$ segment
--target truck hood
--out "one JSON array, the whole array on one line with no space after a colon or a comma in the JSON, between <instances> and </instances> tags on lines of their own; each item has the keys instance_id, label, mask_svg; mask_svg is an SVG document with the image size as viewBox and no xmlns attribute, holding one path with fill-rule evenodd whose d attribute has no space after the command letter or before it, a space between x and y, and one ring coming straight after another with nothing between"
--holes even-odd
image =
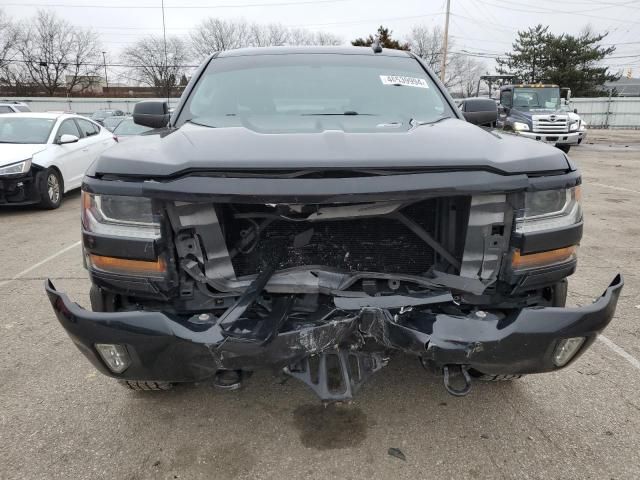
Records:
<instances>
[{"instance_id":1,"label":"truck hood","mask_svg":"<svg viewBox=\"0 0 640 480\"><path fill-rule=\"evenodd\" d=\"M36 154L45 149L47 145L37 144L0 144L0 167L23 161L31 158Z\"/></svg>"},{"instance_id":2,"label":"truck hood","mask_svg":"<svg viewBox=\"0 0 640 480\"><path fill-rule=\"evenodd\" d=\"M532 119L533 115L550 115L552 114L565 116L569 116L568 112L560 110L550 109L543 109L521 110L516 110L512 110L512 115L517 113L517 115L524 117L530 120Z\"/></svg>"},{"instance_id":3,"label":"truck hood","mask_svg":"<svg viewBox=\"0 0 640 480\"><path fill-rule=\"evenodd\" d=\"M148 178L170 177L182 173L200 170L341 169L467 169L490 170L507 174L536 172L565 171L570 169L566 156L555 148L513 135L488 131L458 119L445 119L435 123L413 126L406 124L389 124L363 125L362 119L341 117L328 119L318 117L310 118L300 117L294 125L283 124L274 129L271 121L269 131L254 123L214 128L188 123L177 129L168 129L138 136L125 143L107 150L91 168L87 175L141 176Z\"/></svg>"}]
</instances>

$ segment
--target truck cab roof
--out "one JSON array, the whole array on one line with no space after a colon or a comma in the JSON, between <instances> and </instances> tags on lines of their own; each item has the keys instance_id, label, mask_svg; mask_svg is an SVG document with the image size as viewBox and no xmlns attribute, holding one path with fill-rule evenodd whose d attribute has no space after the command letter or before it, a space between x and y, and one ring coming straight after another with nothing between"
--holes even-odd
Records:
<instances>
[{"instance_id":1,"label":"truck cab roof","mask_svg":"<svg viewBox=\"0 0 640 480\"><path fill-rule=\"evenodd\" d=\"M501 86L500 89L501 91L506 90L510 90L514 88L559 88L559 85L555 84L532 83L534 84L522 83L524 84L510 84Z\"/></svg>"}]
</instances>

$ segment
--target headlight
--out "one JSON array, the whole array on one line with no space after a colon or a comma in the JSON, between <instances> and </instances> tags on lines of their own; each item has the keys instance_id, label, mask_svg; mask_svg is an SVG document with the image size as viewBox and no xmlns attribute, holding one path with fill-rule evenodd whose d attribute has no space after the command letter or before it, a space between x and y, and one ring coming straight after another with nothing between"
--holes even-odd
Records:
<instances>
[{"instance_id":1,"label":"headlight","mask_svg":"<svg viewBox=\"0 0 640 480\"><path fill-rule=\"evenodd\" d=\"M513 127L515 131L530 131L529 126L527 123L519 122L514 122Z\"/></svg>"},{"instance_id":2,"label":"headlight","mask_svg":"<svg viewBox=\"0 0 640 480\"><path fill-rule=\"evenodd\" d=\"M155 210L150 199L140 197L92 194L82 191L82 220L84 228L90 232L102 235L111 236L148 239L152 240L160 237L160 227L159 216Z\"/></svg>"},{"instance_id":3,"label":"headlight","mask_svg":"<svg viewBox=\"0 0 640 480\"><path fill-rule=\"evenodd\" d=\"M27 159L13 164L2 167L0 167L0 175L7 175L20 174L25 173L29 171L31 167L31 159Z\"/></svg>"},{"instance_id":4,"label":"headlight","mask_svg":"<svg viewBox=\"0 0 640 480\"><path fill-rule=\"evenodd\" d=\"M523 233L534 232L570 226L580 222L582 218L582 212L580 204L581 191L579 186L567 189L525 192L524 207L516 216L516 233Z\"/></svg>"},{"instance_id":5,"label":"headlight","mask_svg":"<svg viewBox=\"0 0 640 480\"><path fill-rule=\"evenodd\" d=\"M569 129L571 130L569 131L575 131L579 129L579 122L575 122L571 124Z\"/></svg>"}]
</instances>

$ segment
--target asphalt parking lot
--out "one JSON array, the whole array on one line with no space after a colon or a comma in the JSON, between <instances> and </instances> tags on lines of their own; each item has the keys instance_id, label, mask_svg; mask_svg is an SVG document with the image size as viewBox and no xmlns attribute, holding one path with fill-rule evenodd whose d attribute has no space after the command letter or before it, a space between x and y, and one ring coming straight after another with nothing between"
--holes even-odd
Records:
<instances>
[{"instance_id":1,"label":"asphalt parking lot","mask_svg":"<svg viewBox=\"0 0 640 480\"><path fill-rule=\"evenodd\" d=\"M586 223L577 274L570 279L569 304L583 306L599 296L617 272L622 272L626 280L615 318L601 339L577 362L560 373L532 376L506 384L475 384L471 395L459 399L447 395L440 379L426 373L413 358L398 356L364 386L352 404L324 409L305 385L292 381L283 384L267 372L257 372L239 392L221 392L205 384L156 393L137 393L125 390L96 371L69 340L55 318L42 287L47 276L79 303L87 306L89 283L80 258L79 225L79 192L68 195L59 211L42 211L32 208L0 209L0 479L63 478L179 479L217 478L335 478L339 479L374 478L497 478L640 479L640 218L637 207L640 197L640 131L590 131L587 144L571 150L571 157L583 168L583 194ZM399 448L407 461L390 456L388 448Z\"/></svg>"}]
</instances>

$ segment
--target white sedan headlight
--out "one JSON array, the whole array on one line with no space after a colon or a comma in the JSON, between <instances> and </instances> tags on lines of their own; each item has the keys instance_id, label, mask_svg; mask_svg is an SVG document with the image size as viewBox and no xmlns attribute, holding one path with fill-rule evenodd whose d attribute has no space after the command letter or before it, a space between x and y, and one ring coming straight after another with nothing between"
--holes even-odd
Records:
<instances>
[{"instance_id":1,"label":"white sedan headlight","mask_svg":"<svg viewBox=\"0 0 640 480\"><path fill-rule=\"evenodd\" d=\"M27 159L13 164L2 167L0 167L0 175L9 175L20 174L28 172L31 167L31 159Z\"/></svg>"},{"instance_id":2,"label":"white sedan headlight","mask_svg":"<svg viewBox=\"0 0 640 480\"><path fill-rule=\"evenodd\" d=\"M530 131L529 126L527 123L521 122L514 122L513 127L515 131Z\"/></svg>"},{"instance_id":3,"label":"white sedan headlight","mask_svg":"<svg viewBox=\"0 0 640 480\"><path fill-rule=\"evenodd\" d=\"M520 211L516 217L516 233L527 233L566 227L579 223L582 219L582 212L580 202L581 193L580 185L566 189L537 191L525 193L524 209Z\"/></svg>"}]
</instances>

